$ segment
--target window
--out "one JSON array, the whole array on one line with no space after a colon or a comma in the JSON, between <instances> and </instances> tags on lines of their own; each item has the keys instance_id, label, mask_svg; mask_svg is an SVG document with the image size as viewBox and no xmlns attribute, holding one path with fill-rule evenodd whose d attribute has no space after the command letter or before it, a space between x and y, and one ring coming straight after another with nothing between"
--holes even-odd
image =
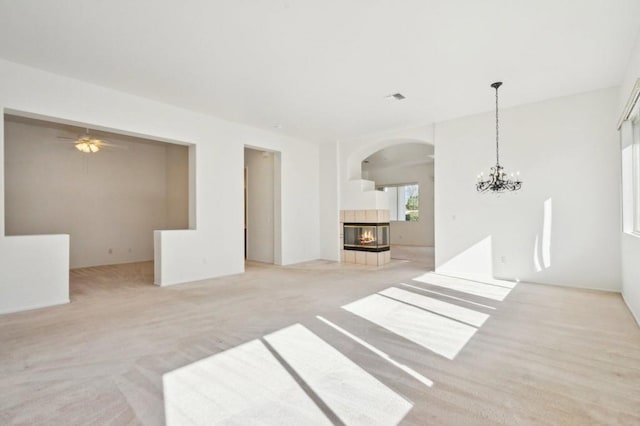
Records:
<instances>
[{"instance_id":1,"label":"window","mask_svg":"<svg viewBox=\"0 0 640 426\"><path fill-rule=\"evenodd\" d=\"M623 222L623 232L640 236L640 78L635 86L620 123L619 127L621 140L622 158L622 200Z\"/></svg>"},{"instance_id":2,"label":"window","mask_svg":"<svg viewBox=\"0 0 640 426\"><path fill-rule=\"evenodd\" d=\"M634 114L631 122L632 126L632 146L631 150L632 160L632 180L633 202L633 233L640 234L640 107L639 109L640 103L637 103L634 109Z\"/></svg>"},{"instance_id":3,"label":"window","mask_svg":"<svg viewBox=\"0 0 640 426\"><path fill-rule=\"evenodd\" d=\"M400 184L398 185L384 185L377 188L389 194L389 201L390 221L419 221L419 184Z\"/></svg>"}]
</instances>

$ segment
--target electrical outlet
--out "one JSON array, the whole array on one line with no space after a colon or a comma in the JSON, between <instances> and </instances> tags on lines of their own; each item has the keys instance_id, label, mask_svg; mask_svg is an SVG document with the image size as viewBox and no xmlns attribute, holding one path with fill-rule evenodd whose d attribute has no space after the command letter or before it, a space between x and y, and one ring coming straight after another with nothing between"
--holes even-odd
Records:
<instances>
[{"instance_id":1,"label":"electrical outlet","mask_svg":"<svg viewBox=\"0 0 640 426\"><path fill-rule=\"evenodd\" d=\"M500 259L501 263L503 263L503 264L507 263L507 259L506 256L501 256Z\"/></svg>"},{"instance_id":2,"label":"electrical outlet","mask_svg":"<svg viewBox=\"0 0 640 426\"><path fill-rule=\"evenodd\" d=\"M113 249L111 248L108 249L108 254L112 254L113 253Z\"/></svg>"}]
</instances>

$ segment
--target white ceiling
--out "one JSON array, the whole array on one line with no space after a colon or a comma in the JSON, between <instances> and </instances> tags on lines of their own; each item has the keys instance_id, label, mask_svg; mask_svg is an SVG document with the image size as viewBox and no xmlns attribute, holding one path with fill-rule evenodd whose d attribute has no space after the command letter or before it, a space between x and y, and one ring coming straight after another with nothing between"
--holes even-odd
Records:
<instances>
[{"instance_id":1,"label":"white ceiling","mask_svg":"<svg viewBox=\"0 0 640 426\"><path fill-rule=\"evenodd\" d=\"M493 91L488 84L502 79L501 107L618 85L640 27L640 0L400 0L390 1L354 0L191 0L183 1L153 0L68 1L0 0L0 57L190 109L316 141L342 139L398 128L410 127L493 109ZM399 91L408 98L398 102L383 97Z\"/></svg>"}]
</instances>

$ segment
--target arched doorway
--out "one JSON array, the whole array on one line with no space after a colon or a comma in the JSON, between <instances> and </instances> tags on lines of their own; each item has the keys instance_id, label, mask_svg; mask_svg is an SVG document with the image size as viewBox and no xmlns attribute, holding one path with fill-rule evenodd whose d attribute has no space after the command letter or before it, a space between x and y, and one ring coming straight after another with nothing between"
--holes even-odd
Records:
<instances>
[{"instance_id":1,"label":"arched doorway","mask_svg":"<svg viewBox=\"0 0 640 426\"><path fill-rule=\"evenodd\" d=\"M409 259L433 267L434 259L434 151L433 145L417 141L394 141L396 142L377 150L363 158L360 163L360 178L373 182L376 190L385 192L387 196L390 224L391 257L397 259Z\"/></svg>"}]
</instances>

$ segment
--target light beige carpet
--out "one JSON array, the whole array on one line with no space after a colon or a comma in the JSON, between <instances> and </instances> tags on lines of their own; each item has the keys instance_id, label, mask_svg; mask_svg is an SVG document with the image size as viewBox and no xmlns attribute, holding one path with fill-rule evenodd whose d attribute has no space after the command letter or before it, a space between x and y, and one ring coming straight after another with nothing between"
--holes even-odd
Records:
<instances>
[{"instance_id":1,"label":"light beige carpet","mask_svg":"<svg viewBox=\"0 0 640 426\"><path fill-rule=\"evenodd\" d=\"M396 245L395 244L391 246L391 259L410 261L417 263L429 269L434 269L434 256L435 252L434 247L418 246Z\"/></svg>"},{"instance_id":2,"label":"light beige carpet","mask_svg":"<svg viewBox=\"0 0 640 426\"><path fill-rule=\"evenodd\" d=\"M152 286L152 263L89 268L71 271L72 304L0 316L0 424L163 424L168 418L173 424L195 422L199 419L246 424L249 420L275 424L288 420L290 424L371 424L372 412L379 423L492 425L497 424L640 424L640 332L618 294L522 283L478 282L434 275L423 263L397 259L383 269L318 261L286 268L250 263L245 274L166 288Z\"/></svg>"}]
</instances>

